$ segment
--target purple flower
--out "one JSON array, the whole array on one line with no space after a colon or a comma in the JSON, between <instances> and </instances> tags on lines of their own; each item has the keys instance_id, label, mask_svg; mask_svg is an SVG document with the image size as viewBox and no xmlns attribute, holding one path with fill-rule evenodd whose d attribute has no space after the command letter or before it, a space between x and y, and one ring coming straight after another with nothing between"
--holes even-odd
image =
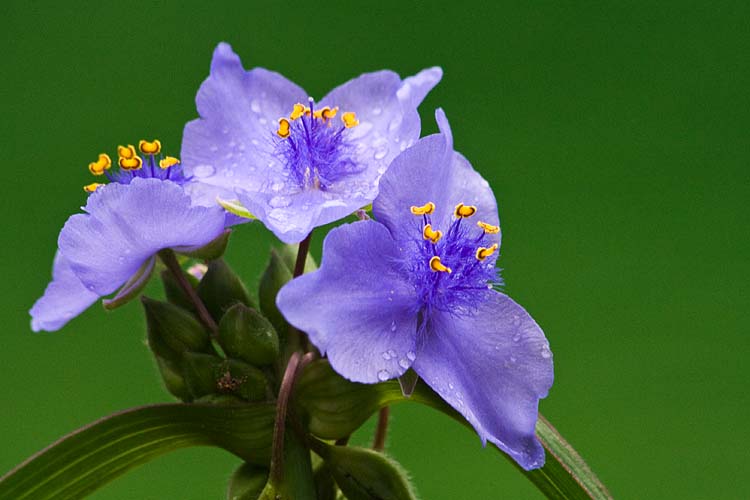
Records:
<instances>
[{"instance_id":1,"label":"purple flower","mask_svg":"<svg viewBox=\"0 0 750 500\"><path fill-rule=\"evenodd\" d=\"M546 396L553 380L552 355L542 330L522 307L496 289L500 283L496 267L500 237L496 202L490 187L462 155L453 151L450 127L441 109L436 114L441 133L423 138L395 159L380 181L380 193L372 205L375 219L352 223L332 230L325 239L321 269L293 280L280 291L276 304L290 323L308 334L310 339L328 358L333 368L343 376L356 382L373 383L398 377L411 368L474 426L484 443L489 440L511 455L525 470L540 467L544 462L544 450L534 435L539 399Z\"/></svg>"},{"instance_id":2,"label":"purple flower","mask_svg":"<svg viewBox=\"0 0 750 500\"><path fill-rule=\"evenodd\" d=\"M302 241L313 228L339 219L370 203L377 196L378 180L392 160L420 136L420 119L416 108L442 76L441 68L430 68L404 80L391 71L381 71L362 75L336 88L318 102L314 102L305 91L279 74L258 67L245 72L239 58L227 43L220 43L214 52L210 74L195 97L200 118L187 124L183 135L182 156L187 172L202 181L191 188L193 194L206 202L214 202L217 196L227 200L237 199L284 242Z\"/></svg>"},{"instance_id":3,"label":"purple flower","mask_svg":"<svg viewBox=\"0 0 750 500\"><path fill-rule=\"evenodd\" d=\"M143 156L137 154L133 146L119 147L119 168L112 169L112 162L106 154L100 155L99 160L90 164L89 169L94 174L112 180L109 184L91 184L83 188L90 193L83 213L70 216L57 239L59 248L54 261L52 282L30 310L32 331L55 331L82 312L100 297L110 294L123 287L113 301L141 288L152 272L157 251L166 248L187 251L202 247L220 235L225 227L225 212L218 206L206 207L196 206L182 187L190 181L182 174L178 159L168 157L156 160L161 144L142 141L140 147Z\"/></svg>"}]
</instances>

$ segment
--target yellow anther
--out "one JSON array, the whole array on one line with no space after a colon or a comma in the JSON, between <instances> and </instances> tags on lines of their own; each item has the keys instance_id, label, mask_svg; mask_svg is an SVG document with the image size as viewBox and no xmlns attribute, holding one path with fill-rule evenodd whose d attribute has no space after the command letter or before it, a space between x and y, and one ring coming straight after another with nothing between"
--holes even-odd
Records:
<instances>
[{"instance_id":1,"label":"yellow anther","mask_svg":"<svg viewBox=\"0 0 750 500\"><path fill-rule=\"evenodd\" d=\"M151 142L144 140L139 140L139 149L142 153L147 154L153 155L161 153L161 145L160 140L156 139Z\"/></svg>"},{"instance_id":2,"label":"yellow anther","mask_svg":"<svg viewBox=\"0 0 750 500\"><path fill-rule=\"evenodd\" d=\"M110 168L112 164L111 159L106 153L100 153L97 162L91 162L88 167L90 172L94 175L98 176L104 174L104 171Z\"/></svg>"},{"instance_id":3,"label":"yellow anther","mask_svg":"<svg viewBox=\"0 0 750 500\"><path fill-rule=\"evenodd\" d=\"M430 240L434 245L442 236L442 231L438 230L433 230L430 224L426 224L423 230L423 236L425 240Z\"/></svg>"},{"instance_id":4,"label":"yellow anther","mask_svg":"<svg viewBox=\"0 0 750 500\"><path fill-rule=\"evenodd\" d=\"M180 164L180 160L174 157L170 156L166 156L166 157L160 160L159 163L160 168L165 169L166 169L175 165Z\"/></svg>"},{"instance_id":5,"label":"yellow anther","mask_svg":"<svg viewBox=\"0 0 750 500\"><path fill-rule=\"evenodd\" d=\"M119 167L124 170L136 170L142 168L142 160L140 156L135 156L131 158L120 157L118 161Z\"/></svg>"},{"instance_id":6,"label":"yellow anther","mask_svg":"<svg viewBox=\"0 0 750 500\"><path fill-rule=\"evenodd\" d=\"M344 112L341 118L346 128L351 128L359 125L359 121L357 120L355 112Z\"/></svg>"},{"instance_id":7,"label":"yellow anther","mask_svg":"<svg viewBox=\"0 0 750 500\"><path fill-rule=\"evenodd\" d=\"M290 134L290 124L288 120L284 118L280 118L278 122L279 123L279 127L277 131L277 135L282 138L287 138Z\"/></svg>"},{"instance_id":8,"label":"yellow anther","mask_svg":"<svg viewBox=\"0 0 750 500\"><path fill-rule=\"evenodd\" d=\"M83 187L84 191L89 192L87 193L92 193L98 189L100 187L104 185L105 184L97 183L93 183L86 185Z\"/></svg>"},{"instance_id":9,"label":"yellow anther","mask_svg":"<svg viewBox=\"0 0 750 500\"><path fill-rule=\"evenodd\" d=\"M475 214L477 210L476 206L469 206L462 204L464 203L459 203L455 208L454 215L458 218L466 218L470 217Z\"/></svg>"},{"instance_id":10,"label":"yellow anther","mask_svg":"<svg viewBox=\"0 0 750 500\"><path fill-rule=\"evenodd\" d=\"M324 112L329 112L331 108L327 107L323 107L323 108L317 110L313 112L313 117L316 118L323 119L323 116Z\"/></svg>"},{"instance_id":11,"label":"yellow anther","mask_svg":"<svg viewBox=\"0 0 750 500\"><path fill-rule=\"evenodd\" d=\"M117 149L118 153L118 157L121 159L132 159L136 157L136 152L134 146L130 145L126 146L119 145Z\"/></svg>"},{"instance_id":12,"label":"yellow anther","mask_svg":"<svg viewBox=\"0 0 750 500\"><path fill-rule=\"evenodd\" d=\"M498 248L498 244L496 243L488 247L479 247L477 250L475 255L477 260L484 261L488 257L495 253Z\"/></svg>"},{"instance_id":13,"label":"yellow anther","mask_svg":"<svg viewBox=\"0 0 750 500\"><path fill-rule=\"evenodd\" d=\"M499 233L500 229L500 226L496 226L480 221L476 224L483 229L485 233L491 234L495 234Z\"/></svg>"},{"instance_id":14,"label":"yellow anther","mask_svg":"<svg viewBox=\"0 0 750 500\"><path fill-rule=\"evenodd\" d=\"M330 120L331 119L335 117L339 109L338 107L330 108L326 107L321 110L321 115L324 121Z\"/></svg>"},{"instance_id":15,"label":"yellow anther","mask_svg":"<svg viewBox=\"0 0 750 500\"><path fill-rule=\"evenodd\" d=\"M290 118L291 120L295 120L302 116L305 112L306 108L303 104L299 103L295 103L297 104L294 104L292 113L290 114Z\"/></svg>"},{"instance_id":16,"label":"yellow anther","mask_svg":"<svg viewBox=\"0 0 750 500\"><path fill-rule=\"evenodd\" d=\"M450 273L453 271L445 265L443 265L439 256L435 256L430 259L429 264L432 271L439 272L445 272Z\"/></svg>"},{"instance_id":17,"label":"yellow anther","mask_svg":"<svg viewBox=\"0 0 750 500\"><path fill-rule=\"evenodd\" d=\"M425 215L433 213L435 209L435 204L432 202L428 202L422 206L410 206L410 210L413 215Z\"/></svg>"}]
</instances>

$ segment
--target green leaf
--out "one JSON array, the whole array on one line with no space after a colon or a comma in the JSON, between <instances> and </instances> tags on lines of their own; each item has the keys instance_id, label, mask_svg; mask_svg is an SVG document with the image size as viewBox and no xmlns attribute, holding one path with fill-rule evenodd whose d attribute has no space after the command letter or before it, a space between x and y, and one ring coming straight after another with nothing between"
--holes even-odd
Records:
<instances>
[{"instance_id":1,"label":"green leaf","mask_svg":"<svg viewBox=\"0 0 750 500\"><path fill-rule=\"evenodd\" d=\"M256 219L256 217L252 214L237 200L225 200L217 196L217 201L219 205L229 212L240 217L248 219Z\"/></svg>"},{"instance_id":2,"label":"green leaf","mask_svg":"<svg viewBox=\"0 0 750 500\"><path fill-rule=\"evenodd\" d=\"M252 404L236 406L216 406L187 404L166 404L135 408L106 417L68 435L32 457L0 479L0 498L17 500L70 499L82 498L127 471L168 452L190 446L215 446L223 448L250 463L263 465L269 462L275 412L274 404Z\"/></svg>"},{"instance_id":3,"label":"green leaf","mask_svg":"<svg viewBox=\"0 0 750 500\"><path fill-rule=\"evenodd\" d=\"M338 439L348 436L380 408L404 401L412 401L427 405L438 410L471 429L471 425L455 410L446 403L423 382L417 384L410 398L403 397L398 381L394 380L383 383L369 385L350 382L337 375L324 359L307 365L296 385L295 402L307 416L309 428L312 433L324 439ZM546 464L542 468L530 471L523 470L506 454L493 445L505 457L543 493L550 499L606 499L612 497L606 488L570 444L540 415L536 428L536 434L546 451Z\"/></svg>"},{"instance_id":4,"label":"green leaf","mask_svg":"<svg viewBox=\"0 0 750 500\"><path fill-rule=\"evenodd\" d=\"M350 500L377 500L381 499L396 500L411 500L417 498L401 466L384 454L371 450L357 447L341 446L332 446L320 441L316 440L312 442L314 451L324 459L343 494Z\"/></svg>"}]
</instances>

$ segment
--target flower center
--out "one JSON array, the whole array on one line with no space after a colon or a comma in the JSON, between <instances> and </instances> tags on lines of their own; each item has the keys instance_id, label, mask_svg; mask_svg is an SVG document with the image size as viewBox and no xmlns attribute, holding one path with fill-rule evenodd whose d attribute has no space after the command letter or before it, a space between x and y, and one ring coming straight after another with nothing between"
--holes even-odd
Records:
<instances>
[{"instance_id":1,"label":"flower center","mask_svg":"<svg viewBox=\"0 0 750 500\"><path fill-rule=\"evenodd\" d=\"M152 141L140 140L138 148L141 154L139 155L133 145L123 146L117 146L118 156L117 168L112 169L113 164L110 156L105 153L101 153L96 161L89 164L89 170L93 176L104 176L110 181L128 185L135 178L154 178L162 180L168 180L182 185L188 180L184 175L179 159L174 157L161 155L161 142L157 139ZM93 192L105 184L96 182L84 186L85 192Z\"/></svg>"},{"instance_id":2,"label":"flower center","mask_svg":"<svg viewBox=\"0 0 750 500\"><path fill-rule=\"evenodd\" d=\"M413 239L416 250L407 257L408 274L412 277L422 308L432 308L449 311L473 310L487 292L500 285L501 281L495 265L497 257L498 244L492 242L489 235L496 234L500 231L499 227L480 221L473 225L467 221L477 213L477 207L461 203L456 206L453 213L454 217L449 226L444 231L433 226L432 215L436 207L434 203L429 202L422 206L411 206L411 213L419 218L418 228L421 237Z\"/></svg>"},{"instance_id":3,"label":"flower center","mask_svg":"<svg viewBox=\"0 0 750 500\"><path fill-rule=\"evenodd\" d=\"M319 189L325 191L335 182L350 175L361 172L365 167L353 160L353 147L347 139L347 131L359 124L355 113L350 111L341 113L340 121L334 119L339 113L339 108L324 107L318 110L314 109L314 102L310 98L309 107L297 103L288 117L279 118L278 123L276 153L287 169L290 178L299 189Z\"/></svg>"}]
</instances>

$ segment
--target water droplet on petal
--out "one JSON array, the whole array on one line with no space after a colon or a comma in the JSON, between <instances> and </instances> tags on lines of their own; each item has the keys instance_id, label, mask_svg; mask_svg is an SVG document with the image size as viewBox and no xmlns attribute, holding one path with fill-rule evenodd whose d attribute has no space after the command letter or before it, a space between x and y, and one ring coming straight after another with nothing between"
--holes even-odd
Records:
<instances>
[{"instance_id":1,"label":"water droplet on petal","mask_svg":"<svg viewBox=\"0 0 750 500\"><path fill-rule=\"evenodd\" d=\"M397 328L395 321L393 321L390 328L392 332L395 332Z\"/></svg>"},{"instance_id":2,"label":"water droplet on petal","mask_svg":"<svg viewBox=\"0 0 750 500\"><path fill-rule=\"evenodd\" d=\"M400 366L404 369L408 369L410 365L409 361L407 359L403 358L399 360L399 366Z\"/></svg>"},{"instance_id":3,"label":"water droplet on petal","mask_svg":"<svg viewBox=\"0 0 750 500\"><path fill-rule=\"evenodd\" d=\"M380 115L382 112L382 108L378 107L374 108L373 107L372 114L375 115Z\"/></svg>"},{"instance_id":4,"label":"water droplet on petal","mask_svg":"<svg viewBox=\"0 0 750 500\"><path fill-rule=\"evenodd\" d=\"M544 346L541 351L541 356L546 359L550 358L551 357L551 353L548 347L546 346Z\"/></svg>"},{"instance_id":5,"label":"water droplet on petal","mask_svg":"<svg viewBox=\"0 0 750 500\"><path fill-rule=\"evenodd\" d=\"M516 342L520 341L521 337L521 333L519 332L513 336L513 341Z\"/></svg>"},{"instance_id":6,"label":"water droplet on petal","mask_svg":"<svg viewBox=\"0 0 750 500\"><path fill-rule=\"evenodd\" d=\"M414 361L416 358L416 354L412 351L408 351L406 354L407 358L411 361Z\"/></svg>"},{"instance_id":7,"label":"water droplet on petal","mask_svg":"<svg viewBox=\"0 0 750 500\"><path fill-rule=\"evenodd\" d=\"M361 122L359 125L353 128L349 129L349 139L361 139L369 134L373 127L372 123L366 122Z\"/></svg>"},{"instance_id":8,"label":"water droplet on petal","mask_svg":"<svg viewBox=\"0 0 750 500\"><path fill-rule=\"evenodd\" d=\"M203 164L201 165L197 165L193 170L193 175L197 177L202 178L209 177L215 173L215 168L210 165Z\"/></svg>"},{"instance_id":9,"label":"water droplet on petal","mask_svg":"<svg viewBox=\"0 0 750 500\"><path fill-rule=\"evenodd\" d=\"M397 354L394 350L390 349L392 350L388 350L388 354L393 358L394 358L398 355Z\"/></svg>"},{"instance_id":10,"label":"water droplet on petal","mask_svg":"<svg viewBox=\"0 0 750 500\"><path fill-rule=\"evenodd\" d=\"M401 120L399 119L391 121L391 122L388 128L389 132L394 132L398 129L401 124Z\"/></svg>"},{"instance_id":11,"label":"water droplet on petal","mask_svg":"<svg viewBox=\"0 0 750 500\"><path fill-rule=\"evenodd\" d=\"M255 99L254 98L251 102L251 110L255 113L259 113L261 112L260 105L259 101Z\"/></svg>"},{"instance_id":12,"label":"water droplet on petal","mask_svg":"<svg viewBox=\"0 0 750 500\"><path fill-rule=\"evenodd\" d=\"M454 388L453 384L451 383L449 383L448 386L450 390L453 390Z\"/></svg>"},{"instance_id":13,"label":"water droplet on petal","mask_svg":"<svg viewBox=\"0 0 750 500\"><path fill-rule=\"evenodd\" d=\"M262 117L258 119L260 125L265 125L269 122L268 121L266 118Z\"/></svg>"},{"instance_id":14,"label":"water droplet on petal","mask_svg":"<svg viewBox=\"0 0 750 500\"><path fill-rule=\"evenodd\" d=\"M388 151L387 149L382 149L375 152L374 157L376 160L380 160L384 158L387 155Z\"/></svg>"},{"instance_id":15,"label":"water droplet on petal","mask_svg":"<svg viewBox=\"0 0 750 500\"><path fill-rule=\"evenodd\" d=\"M402 142L399 147L400 149L400 151L405 151L403 150L407 149L408 145L406 142Z\"/></svg>"},{"instance_id":16,"label":"water droplet on petal","mask_svg":"<svg viewBox=\"0 0 750 500\"><path fill-rule=\"evenodd\" d=\"M380 370L377 375L379 380L381 381L385 381L389 379L390 375L388 371L386 370Z\"/></svg>"},{"instance_id":17,"label":"water droplet on petal","mask_svg":"<svg viewBox=\"0 0 750 500\"><path fill-rule=\"evenodd\" d=\"M291 198L286 196L275 196L268 201L269 205L273 208L281 208L288 207L291 203Z\"/></svg>"},{"instance_id":18,"label":"water droplet on petal","mask_svg":"<svg viewBox=\"0 0 750 500\"><path fill-rule=\"evenodd\" d=\"M391 358L390 354L387 353L389 352L383 352L382 355L383 359L386 360L390 360Z\"/></svg>"}]
</instances>

